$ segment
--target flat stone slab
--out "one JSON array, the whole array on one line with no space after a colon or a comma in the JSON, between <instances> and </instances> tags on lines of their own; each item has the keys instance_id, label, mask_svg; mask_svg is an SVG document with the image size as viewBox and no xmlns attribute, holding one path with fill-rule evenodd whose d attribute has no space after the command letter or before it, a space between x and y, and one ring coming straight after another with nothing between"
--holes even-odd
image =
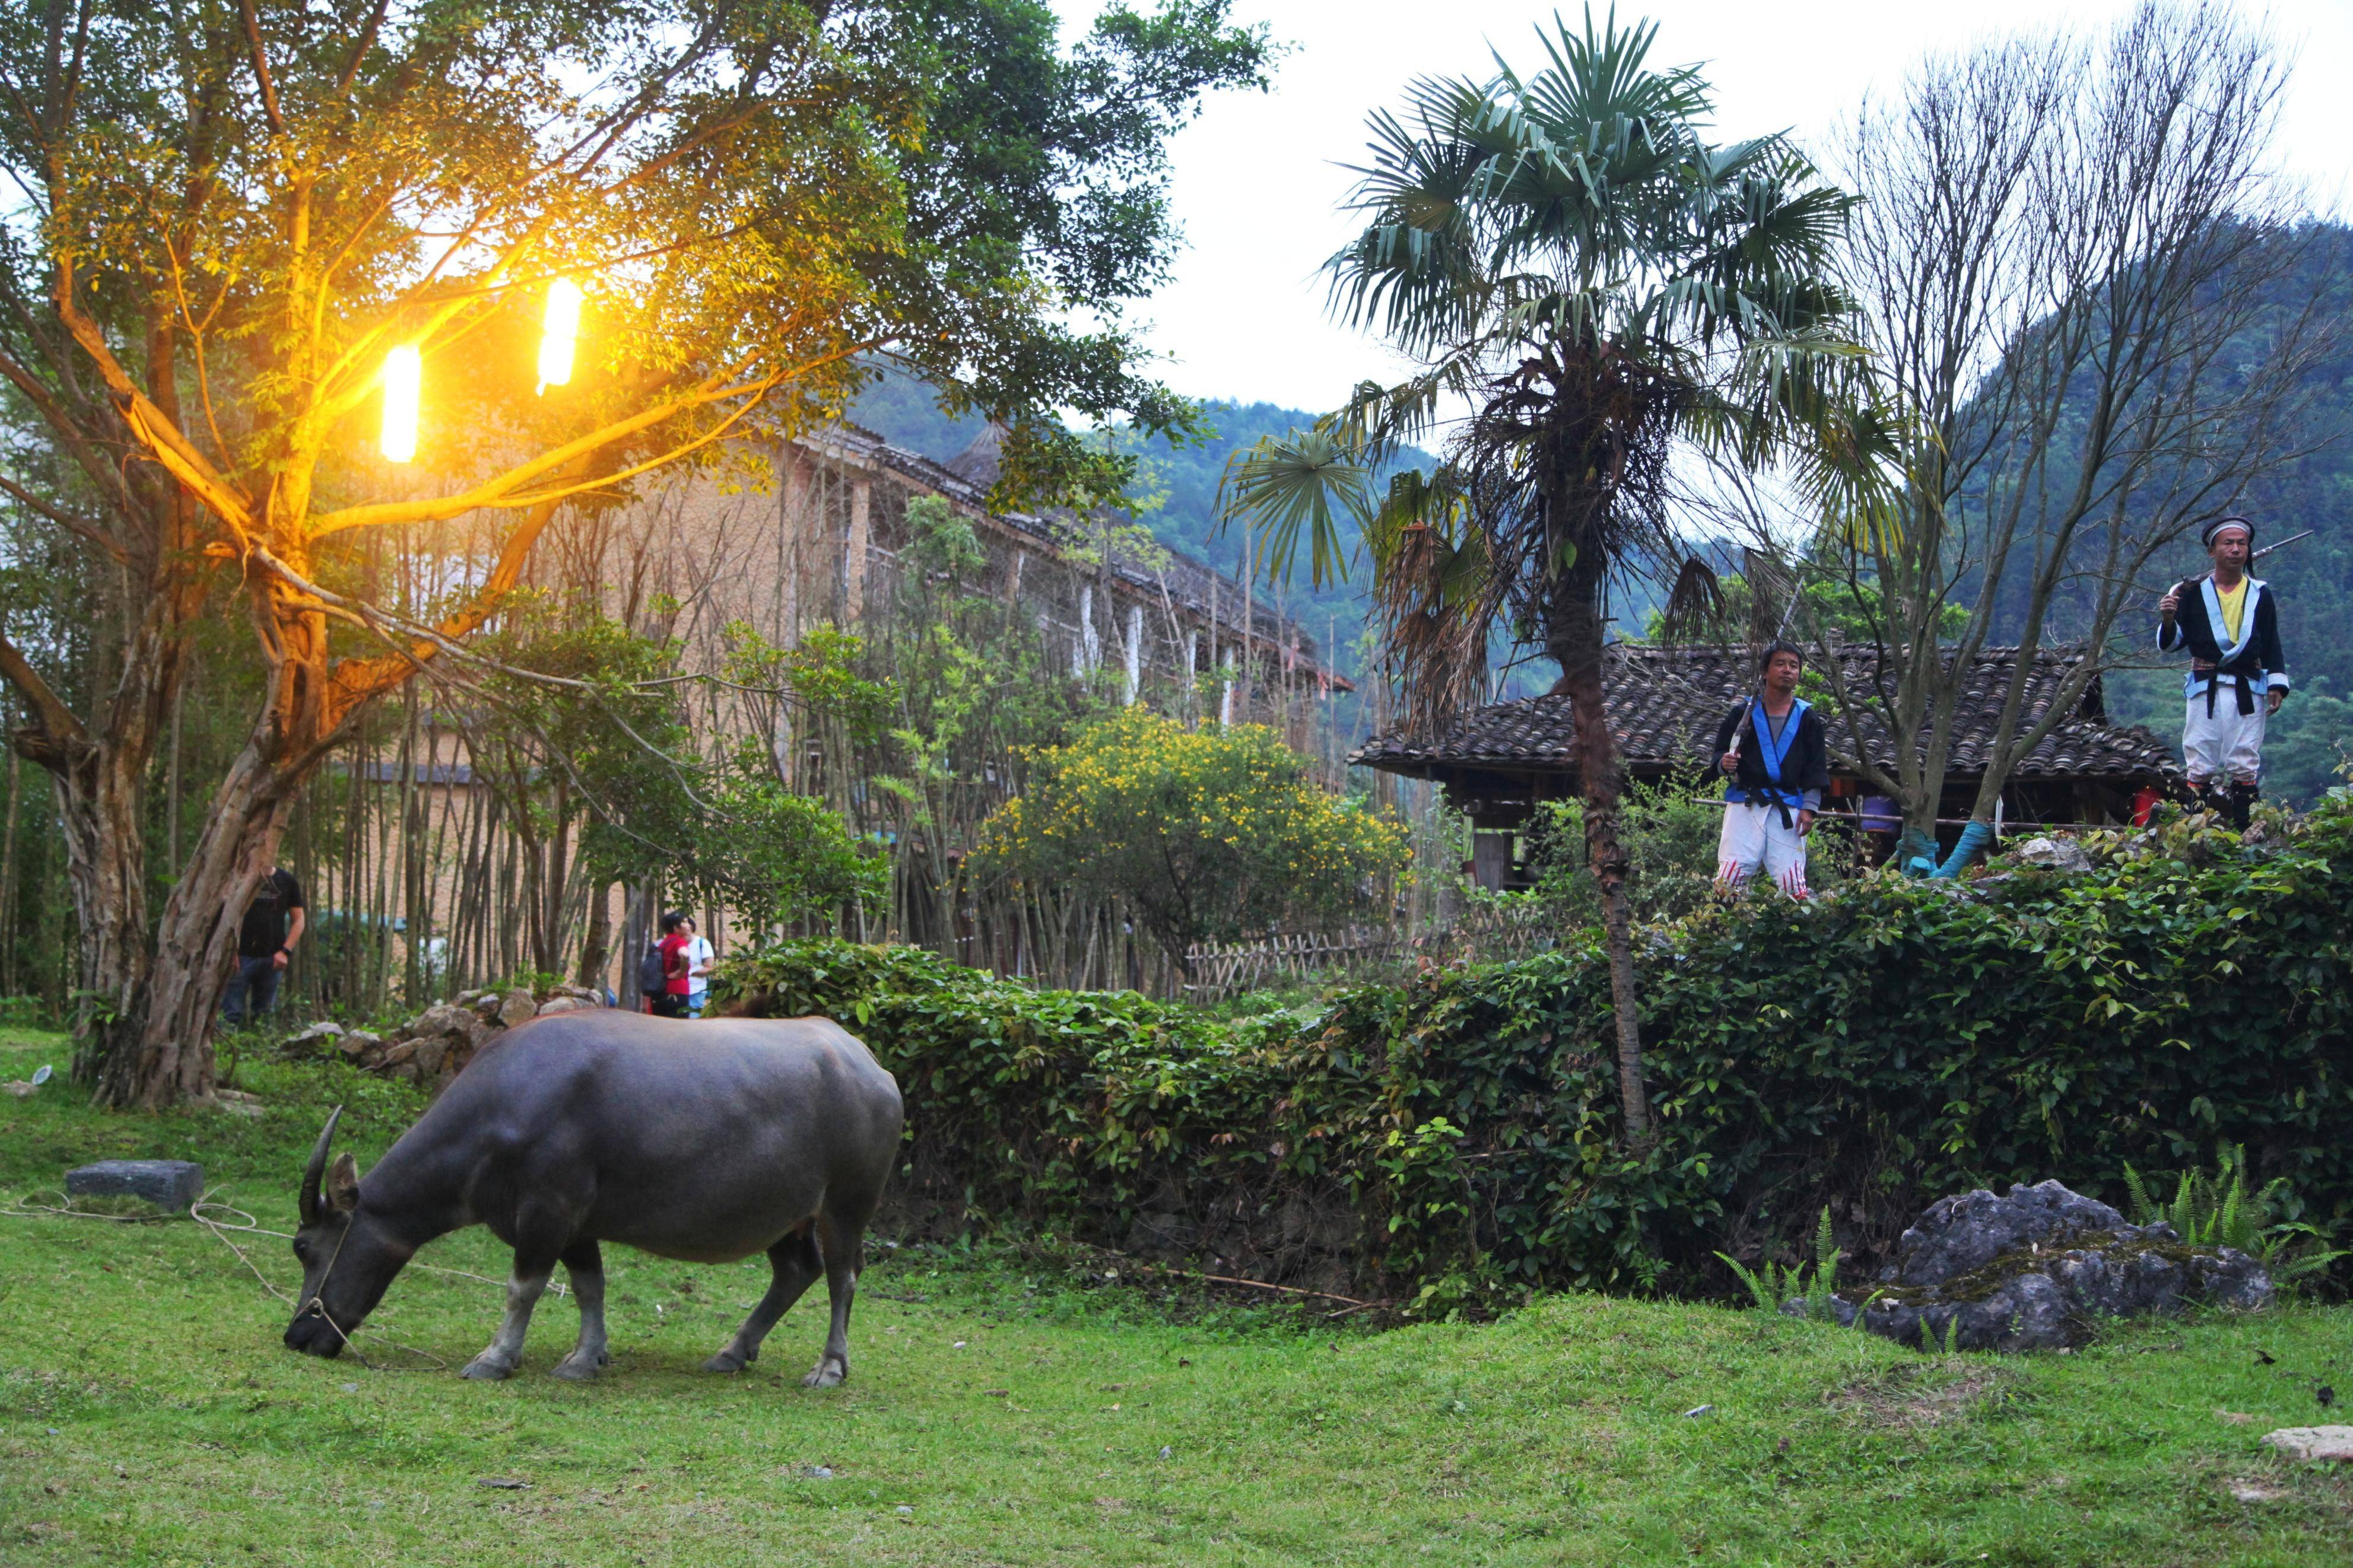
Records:
<instances>
[{"instance_id":1,"label":"flat stone slab","mask_svg":"<svg viewBox=\"0 0 2353 1568\"><path fill-rule=\"evenodd\" d=\"M2353 1426L2280 1428L2266 1434L2261 1440L2288 1458L2306 1462L2353 1463Z\"/></svg>"},{"instance_id":2,"label":"flat stone slab","mask_svg":"<svg viewBox=\"0 0 2353 1568\"><path fill-rule=\"evenodd\" d=\"M184 1212L189 1210L204 1191L204 1172L200 1164L183 1161L155 1160L112 1160L95 1163L69 1172L64 1182L69 1196L132 1196L145 1200L166 1211Z\"/></svg>"}]
</instances>

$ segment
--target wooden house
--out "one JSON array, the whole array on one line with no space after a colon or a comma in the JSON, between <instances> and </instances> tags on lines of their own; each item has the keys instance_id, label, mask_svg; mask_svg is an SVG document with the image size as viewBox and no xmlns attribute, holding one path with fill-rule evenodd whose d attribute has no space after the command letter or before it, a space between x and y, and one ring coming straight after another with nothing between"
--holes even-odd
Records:
<instances>
[{"instance_id":1,"label":"wooden house","mask_svg":"<svg viewBox=\"0 0 2353 1568\"><path fill-rule=\"evenodd\" d=\"M1474 827L1473 873L1483 887L1523 885L1524 830L1541 802L1575 797L1578 790L1569 700L1557 691L1479 709L1419 741L1397 730L1375 737L1351 755L1351 762L1398 775L1436 781ZM1665 647L1620 644L1605 652L1606 701L1627 778L1651 783L1705 772L1717 728L1728 711L1757 689L1755 658L1746 647ZM2169 745L2147 729L2109 722L2096 674L2073 709L2013 771L2001 794L2007 822L2100 825L2127 821L2140 789L2178 785L2181 769ZM1978 655L1959 700L1939 816L1955 824L1968 816L1984 776L1987 754L2019 657L2015 648L1991 648ZM1895 742L1873 709L1825 714L1833 764L1828 808L1851 810L1871 790L1855 759L1865 755L1892 772ZM2029 673L2022 726L2039 722L2084 655L2081 649L2039 650ZM1846 647L1836 653L1847 690L1869 689L1878 675L1875 649Z\"/></svg>"}]
</instances>

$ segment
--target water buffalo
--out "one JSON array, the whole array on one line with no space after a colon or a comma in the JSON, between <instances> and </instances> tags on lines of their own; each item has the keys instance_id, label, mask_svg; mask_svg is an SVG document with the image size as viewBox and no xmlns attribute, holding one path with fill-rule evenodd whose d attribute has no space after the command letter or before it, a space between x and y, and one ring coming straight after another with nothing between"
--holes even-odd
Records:
<instances>
[{"instance_id":1,"label":"water buffalo","mask_svg":"<svg viewBox=\"0 0 2353 1568\"><path fill-rule=\"evenodd\" d=\"M831 1387L848 1375L847 1331L864 1234L898 1149L903 1111L896 1083L860 1041L826 1018L673 1020L619 1011L583 1010L523 1023L485 1048L364 1177L348 1152L326 1165L340 1108L329 1119L311 1153L301 1190L301 1225L293 1245L305 1274L287 1346L334 1357L420 1246L477 1222L514 1247L504 1319L494 1341L463 1369L467 1378L506 1378L517 1369L532 1312L557 1262L565 1264L582 1314L579 1342L554 1374L588 1380L607 1361L600 1244L610 1240L665 1258L718 1264L765 1250L774 1272L768 1291L705 1370L734 1373L754 1359L765 1335L821 1272L828 1282L832 1319L823 1354L803 1383Z\"/></svg>"}]
</instances>

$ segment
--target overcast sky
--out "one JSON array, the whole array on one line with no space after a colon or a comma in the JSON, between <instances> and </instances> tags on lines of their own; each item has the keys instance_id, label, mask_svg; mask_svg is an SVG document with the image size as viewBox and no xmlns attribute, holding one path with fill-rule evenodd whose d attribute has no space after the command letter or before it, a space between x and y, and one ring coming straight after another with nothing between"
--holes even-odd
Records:
<instances>
[{"instance_id":1,"label":"overcast sky","mask_svg":"<svg viewBox=\"0 0 2353 1568\"><path fill-rule=\"evenodd\" d=\"M1356 380L1397 369L1377 343L1329 323L1317 269L1349 229L1335 206L1353 179L1340 164L1360 160L1367 110L1398 102L1401 88L1417 74L1486 74L1491 43L1524 70L1540 58L1533 27L1550 8L1486 0L1238 0L1240 16L1271 23L1274 37L1292 46L1266 94L1221 96L1175 143L1174 205L1188 240L1169 284L1142 309L1167 384L1190 395L1269 401L1315 411L1335 405ZM1620 17L1645 14L1661 23L1657 64L1702 63L1717 99L1717 130L1725 140L1788 129L1804 141L1852 111L1868 91L1889 92L1924 52L1962 47L1980 37L2063 21L2096 25L2126 10L2125 0L1994 0L1921 5L1878 0L1653 0L1649 5L1621 5ZM2324 211L2345 211L2353 157L2353 0L2284 0L2246 8L2294 53L2296 65L2278 148L2282 167L2306 184ZM1098 0L1055 0L1071 22L1093 16Z\"/></svg>"}]
</instances>

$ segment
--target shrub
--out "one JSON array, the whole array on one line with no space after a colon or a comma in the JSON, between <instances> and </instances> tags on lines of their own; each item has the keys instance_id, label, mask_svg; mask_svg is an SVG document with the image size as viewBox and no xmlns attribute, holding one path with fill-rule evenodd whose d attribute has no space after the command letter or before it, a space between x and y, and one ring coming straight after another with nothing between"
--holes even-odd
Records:
<instances>
[{"instance_id":1,"label":"shrub","mask_svg":"<svg viewBox=\"0 0 2353 1568\"><path fill-rule=\"evenodd\" d=\"M1631 784L1623 796L1619 834L1629 858L1628 889L1635 919L1644 923L1682 918L1700 910L1713 892L1724 810L1721 781L1672 776L1655 784ZM1582 802L1571 799L1541 803L1535 820L1535 896L1571 926L1598 924L1600 900L1585 847ZM1808 836L1808 880L1816 892L1825 891L1854 878L1862 857L1860 837L1845 822L1824 821ZM1757 879L1748 887L1753 894L1777 896L1769 879Z\"/></svg>"},{"instance_id":2,"label":"shrub","mask_svg":"<svg viewBox=\"0 0 2353 1568\"><path fill-rule=\"evenodd\" d=\"M1723 811L1719 786L1672 780L1656 785L1630 784L1621 805L1620 837L1629 858L1628 893L1637 921L1647 922L1683 917L1700 908L1713 889ZM1599 923L1599 895L1585 847L1582 801L1564 800L1541 804L1535 825L1535 895L1567 925L1582 927Z\"/></svg>"},{"instance_id":3,"label":"shrub","mask_svg":"<svg viewBox=\"0 0 2353 1568\"><path fill-rule=\"evenodd\" d=\"M798 943L733 963L725 983L773 1012L830 1012L863 1036L901 1079L927 1170L970 1193L967 1219L1049 1224L1117 1245L1142 1209L1184 1213L1225 1237L1273 1226L1292 1199L1339 1194L1358 1216L1357 1269L1451 1300L1498 1301L1545 1285L1725 1287L1716 1248L1746 1259L1796 1255L1826 1204L1849 1257L1868 1259L1937 1195L2046 1176L2123 1203L2127 1168L2193 1164L2220 1140L2245 1146L2248 1172L2282 1219L2335 1234L2353 1211L2353 807L2336 802L2286 843L2260 850L2214 834L2189 855L2158 854L2139 836L2089 874L2025 871L1960 885L1872 876L1813 903L1751 900L1654 930L1640 958L1660 1143L1638 1160L1619 1141L1607 971L1593 932L1521 963L1433 972L1406 984L1344 992L1322 1009L1224 1025L1134 995L1033 992L906 951Z\"/></svg>"},{"instance_id":4,"label":"shrub","mask_svg":"<svg viewBox=\"0 0 2353 1568\"><path fill-rule=\"evenodd\" d=\"M1254 935L1286 924L1336 920L1368 905L1379 879L1402 869L1409 854L1401 827L1321 788L1307 774L1305 761L1265 725L1211 726L1196 731L1141 708L1129 708L1084 728L1066 745L1039 751L1025 791L989 817L973 864L982 875L1009 873L1037 885L1126 900L1144 927L1180 966L1194 943Z\"/></svg>"}]
</instances>

